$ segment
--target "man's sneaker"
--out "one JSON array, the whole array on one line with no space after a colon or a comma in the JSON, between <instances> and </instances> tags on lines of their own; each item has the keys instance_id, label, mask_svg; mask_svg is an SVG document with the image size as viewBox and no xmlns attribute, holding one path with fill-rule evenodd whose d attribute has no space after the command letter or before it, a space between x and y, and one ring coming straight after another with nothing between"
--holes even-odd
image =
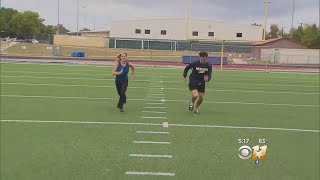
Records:
<instances>
[{"instance_id":1,"label":"man's sneaker","mask_svg":"<svg viewBox=\"0 0 320 180\"><path fill-rule=\"evenodd\" d=\"M191 101L189 105L189 110L192 111L193 111L194 107L193 103Z\"/></svg>"},{"instance_id":2,"label":"man's sneaker","mask_svg":"<svg viewBox=\"0 0 320 180\"><path fill-rule=\"evenodd\" d=\"M123 108L120 108L119 110L120 112L124 112Z\"/></svg>"},{"instance_id":3,"label":"man's sneaker","mask_svg":"<svg viewBox=\"0 0 320 180\"><path fill-rule=\"evenodd\" d=\"M194 113L199 114L200 114L199 110L197 108L194 112Z\"/></svg>"}]
</instances>

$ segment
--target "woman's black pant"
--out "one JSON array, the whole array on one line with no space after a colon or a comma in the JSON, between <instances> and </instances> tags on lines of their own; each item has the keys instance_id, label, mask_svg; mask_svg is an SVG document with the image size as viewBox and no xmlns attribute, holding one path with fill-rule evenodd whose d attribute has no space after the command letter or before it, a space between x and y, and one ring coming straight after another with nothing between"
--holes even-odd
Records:
<instances>
[{"instance_id":1,"label":"woman's black pant","mask_svg":"<svg viewBox=\"0 0 320 180\"><path fill-rule=\"evenodd\" d=\"M127 103L126 102L126 93L125 95L128 85L128 81L123 81L125 82L116 82L116 86L118 94L120 97L118 102L118 106L117 107L121 109L123 108L123 104Z\"/></svg>"}]
</instances>

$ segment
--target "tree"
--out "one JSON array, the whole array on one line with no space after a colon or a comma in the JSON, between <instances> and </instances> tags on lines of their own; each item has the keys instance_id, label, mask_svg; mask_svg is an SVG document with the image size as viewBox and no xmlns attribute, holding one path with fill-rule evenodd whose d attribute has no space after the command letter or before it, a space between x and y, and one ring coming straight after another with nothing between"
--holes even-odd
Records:
<instances>
[{"instance_id":1,"label":"tree","mask_svg":"<svg viewBox=\"0 0 320 180\"><path fill-rule=\"evenodd\" d=\"M6 8L2 7L1 9L0 7L0 28L1 36L11 36L13 35L11 31L10 30L10 25L9 23L12 19L14 15L18 14L18 11L15 10L10 8Z\"/></svg>"},{"instance_id":2,"label":"tree","mask_svg":"<svg viewBox=\"0 0 320 180\"><path fill-rule=\"evenodd\" d=\"M280 32L278 25L274 24L273 23L270 27L270 32L269 32L267 37L265 38L267 39L274 38L278 38L282 32Z\"/></svg>"},{"instance_id":3,"label":"tree","mask_svg":"<svg viewBox=\"0 0 320 180\"><path fill-rule=\"evenodd\" d=\"M46 37L47 35L51 35L56 33L59 26L59 32L62 33L66 33L70 31L61 24L57 26L50 25L46 25L43 23L45 19L40 18L39 14L37 12L27 11L23 12L19 12L16 10L10 8L6 8L2 7L1 9L0 7L0 32L2 37L11 36L9 37L26 38L34 38L34 36L41 36Z\"/></svg>"},{"instance_id":4,"label":"tree","mask_svg":"<svg viewBox=\"0 0 320 180\"><path fill-rule=\"evenodd\" d=\"M71 32L65 27L63 26L65 25L60 24L56 26L55 27L55 31L59 31L59 33L66 34L64 33Z\"/></svg>"},{"instance_id":5,"label":"tree","mask_svg":"<svg viewBox=\"0 0 320 180\"><path fill-rule=\"evenodd\" d=\"M302 39L304 35L304 31L303 27L299 26L298 29L295 29L295 27L292 31L293 35L293 40L297 41L298 42L302 42Z\"/></svg>"},{"instance_id":6,"label":"tree","mask_svg":"<svg viewBox=\"0 0 320 180\"><path fill-rule=\"evenodd\" d=\"M80 32L85 31L91 31L91 30L87 28L84 28L80 30Z\"/></svg>"},{"instance_id":7,"label":"tree","mask_svg":"<svg viewBox=\"0 0 320 180\"><path fill-rule=\"evenodd\" d=\"M52 35L56 33L56 29L55 26L51 25L47 25L47 26L44 25L41 32L42 35Z\"/></svg>"},{"instance_id":8,"label":"tree","mask_svg":"<svg viewBox=\"0 0 320 180\"><path fill-rule=\"evenodd\" d=\"M13 17L10 22L10 28L9 30L13 33L17 35L15 36L26 38L32 38L32 37L37 35L41 35L41 30L43 26L43 22L44 20L40 18L38 13L29 11L24 11L26 12L15 14Z\"/></svg>"},{"instance_id":9,"label":"tree","mask_svg":"<svg viewBox=\"0 0 320 180\"><path fill-rule=\"evenodd\" d=\"M253 26L262 26L262 24L258 24L254 22L255 23L250 24Z\"/></svg>"},{"instance_id":10,"label":"tree","mask_svg":"<svg viewBox=\"0 0 320 180\"><path fill-rule=\"evenodd\" d=\"M320 45L319 37L320 35L320 31L314 23L311 27L311 25L306 25L303 30L302 43L303 43L309 46L310 47L319 47Z\"/></svg>"}]
</instances>

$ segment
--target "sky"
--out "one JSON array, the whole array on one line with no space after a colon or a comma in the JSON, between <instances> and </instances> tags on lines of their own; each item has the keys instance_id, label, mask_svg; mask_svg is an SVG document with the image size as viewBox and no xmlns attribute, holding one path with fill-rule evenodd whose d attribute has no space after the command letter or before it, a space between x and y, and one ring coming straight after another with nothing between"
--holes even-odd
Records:
<instances>
[{"instance_id":1,"label":"sky","mask_svg":"<svg viewBox=\"0 0 320 180\"><path fill-rule=\"evenodd\" d=\"M62 24L70 30L77 31L77 9L79 9L79 29L85 27L92 30L101 31L109 30L112 21L119 20L151 19L172 18L185 18L187 14L187 0L60 0L1 0L1 7L17 9L20 12L28 10L38 12L41 18L45 19L44 23L48 25L56 25L58 22L58 8L59 10L60 24ZM264 0L190 0L190 18L205 20L210 20L229 23L242 24L249 24L253 23L264 24L265 8ZM291 20L294 0L267 0L270 2L268 6L267 31L271 24L278 24L280 28L283 27L285 32L289 32L291 25ZM292 26L299 27L300 23L309 24L317 24L319 27L319 0L295 0L294 21Z\"/></svg>"}]
</instances>

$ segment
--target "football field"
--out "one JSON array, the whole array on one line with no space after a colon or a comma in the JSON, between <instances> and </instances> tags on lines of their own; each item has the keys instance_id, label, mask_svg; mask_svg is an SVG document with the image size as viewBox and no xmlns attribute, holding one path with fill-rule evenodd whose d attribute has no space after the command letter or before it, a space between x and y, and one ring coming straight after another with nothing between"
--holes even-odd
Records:
<instances>
[{"instance_id":1,"label":"football field","mask_svg":"<svg viewBox=\"0 0 320 180\"><path fill-rule=\"evenodd\" d=\"M1 63L1 179L8 180L26 179L30 180L41 179L51 180L64 179L68 180L109 179L176 179L186 180L190 179L261 180L277 179L286 180L298 179L319 180L319 119L320 113L319 74L250 72L240 71L213 71L213 78L206 88L205 100L200 108L200 114L195 114L187 110L191 94L188 88L188 83L183 81L182 69L152 67L148 68L137 67L135 79L130 81L127 93L127 103L124 108L125 112L121 114L117 108L118 98L110 66L29 64ZM267 145L266 159L257 164L251 159L243 160L238 157L238 149L243 145L253 146L258 145Z\"/></svg>"}]
</instances>

